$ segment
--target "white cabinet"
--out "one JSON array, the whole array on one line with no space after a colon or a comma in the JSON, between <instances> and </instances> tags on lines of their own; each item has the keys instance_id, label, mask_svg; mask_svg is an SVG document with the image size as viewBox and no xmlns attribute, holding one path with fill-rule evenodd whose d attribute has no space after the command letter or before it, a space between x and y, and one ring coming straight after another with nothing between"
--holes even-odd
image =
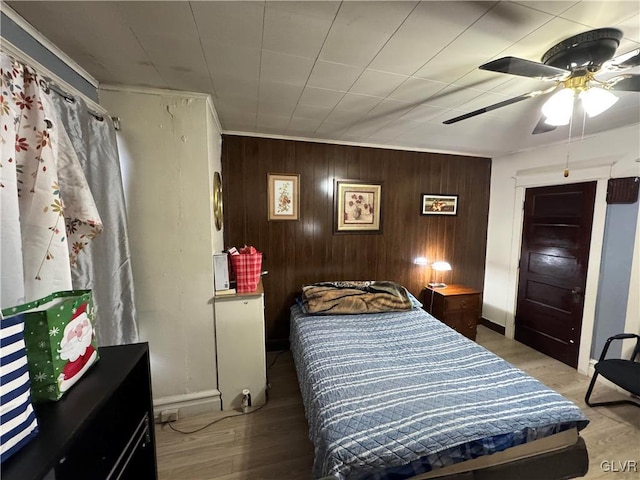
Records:
<instances>
[{"instance_id":1,"label":"white cabinet","mask_svg":"<svg viewBox=\"0 0 640 480\"><path fill-rule=\"evenodd\" d=\"M247 294L227 295L215 298L215 316L218 381L218 388L221 393L222 405L223 410L241 409L244 388L250 390L252 406L259 406L266 402L266 363L264 317L264 301L261 281L257 292Z\"/></svg>"}]
</instances>

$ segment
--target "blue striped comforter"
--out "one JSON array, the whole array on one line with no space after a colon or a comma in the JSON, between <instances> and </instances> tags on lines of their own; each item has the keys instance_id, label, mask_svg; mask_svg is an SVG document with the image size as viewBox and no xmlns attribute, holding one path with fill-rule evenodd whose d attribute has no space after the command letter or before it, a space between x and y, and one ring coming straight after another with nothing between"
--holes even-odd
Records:
<instances>
[{"instance_id":1,"label":"blue striped comforter","mask_svg":"<svg viewBox=\"0 0 640 480\"><path fill-rule=\"evenodd\" d=\"M478 456L492 453L573 427L584 428L588 421L576 405L495 355L441 323L422 310L359 315L319 316L304 314L297 304L291 308L291 345L312 440L315 446L314 478L332 476L341 479L400 479Z\"/></svg>"}]
</instances>

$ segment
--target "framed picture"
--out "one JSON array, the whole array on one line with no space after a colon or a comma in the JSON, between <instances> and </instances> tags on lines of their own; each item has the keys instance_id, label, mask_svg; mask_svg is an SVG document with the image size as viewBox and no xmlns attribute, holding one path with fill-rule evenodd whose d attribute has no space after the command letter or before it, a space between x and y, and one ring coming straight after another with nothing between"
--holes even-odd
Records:
<instances>
[{"instance_id":1,"label":"framed picture","mask_svg":"<svg viewBox=\"0 0 640 480\"><path fill-rule=\"evenodd\" d=\"M422 198L421 211L422 215L457 215L458 195L446 195L422 194Z\"/></svg>"},{"instance_id":2,"label":"framed picture","mask_svg":"<svg viewBox=\"0 0 640 480\"><path fill-rule=\"evenodd\" d=\"M381 183L374 183L356 180L335 180L334 187L334 233L381 233Z\"/></svg>"},{"instance_id":3,"label":"framed picture","mask_svg":"<svg viewBox=\"0 0 640 480\"><path fill-rule=\"evenodd\" d=\"M268 190L268 221L289 220L299 220L299 191L300 175L296 174L267 174Z\"/></svg>"}]
</instances>

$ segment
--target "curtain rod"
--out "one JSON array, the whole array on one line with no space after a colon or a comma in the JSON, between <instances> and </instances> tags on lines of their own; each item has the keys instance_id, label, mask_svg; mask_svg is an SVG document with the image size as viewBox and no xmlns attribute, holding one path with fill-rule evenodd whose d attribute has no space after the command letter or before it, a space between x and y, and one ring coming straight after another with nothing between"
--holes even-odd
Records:
<instances>
[{"instance_id":1,"label":"curtain rod","mask_svg":"<svg viewBox=\"0 0 640 480\"><path fill-rule=\"evenodd\" d=\"M63 90L57 85L47 79L45 79L48 88L55 93L59 95L66 101L70 103L75 103L76 99L73 95ZM104 121L105 115L87 108L87 112L97 120L100 121ZM113 122L115 130L120 130L120 121L119 117L110 116Z\"/></svg>"},{"instance_id":2,"label":"curtain rod","mask_svg":"<svg viewBox=\"0 0 640 480\"><path fill-rule=\"evenodd\" d=\"M47 82L47 87L52 91L60 96L69 103L76 103L76 98L71 94L62 90L58 86L51 82ZM103 115L90 109L87 109L87 112L92 116L99 121L103 121L104 117Z\"/></svg>"},{"instance_id":3,"label":"curtain rod","mask_svg":"<svg viewBox=\"0 0 640 480\"><path fill-rule=\"evenodd\" d=\"M65 64L69 68L94 88L98 88L99 82L75 61L59 48L28 22L10 6L4 1L0 1L0 9L5 16L19 27L24 33L42 46L46 50ZM7 40L3 37L3 41Z\"/></svg>"},{"instance_id":4,"label":"curtain rod","mask_svg":"<svg viewBox=\"0 0 640 480\"><path fill-rule=\"evenodd\" d=\"M2 50L7 54L13 57L17 60L36 70L40 76L46 80L48 87L69 101L75 101L75 96L62 90L57 90L51 87L53 82L60 89L58 85L62 85L66 90L70 90L77 91L77 93L92 110L87 109L89 113L96 118L109 114L106 109L65 81L57 75L10 42L6 38L2 37ZM111 117L113 121L116 130L120 130L120 121L118 117Z\"/></svg>"}]
</instances>

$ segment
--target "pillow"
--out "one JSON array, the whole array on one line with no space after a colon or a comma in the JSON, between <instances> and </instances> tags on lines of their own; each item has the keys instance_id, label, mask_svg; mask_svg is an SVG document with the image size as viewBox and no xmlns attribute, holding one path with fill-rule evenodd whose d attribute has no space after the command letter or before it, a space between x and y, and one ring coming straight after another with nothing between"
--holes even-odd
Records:
<instances>
[{"instance_id":1,"label":"pillow","mask_svg":"<svg viewBox=\"0 0 640 480\"><path fill-rule=\"evenodd\" d=\"M424 306L413 294L407 290L407 294L413 306L413 308L420 309ZM296 304L304 314L310 314L307 309L303 300L302 296L296 296L295 299Z\"/></svg>"},{"instance_id":2,"label":"pillow","mask_svg":"<svg viewBox=\"0 0 640 480\"><path fill-rule=\"evenodd\" d=\"M414 308L415 308L419 309L423 307L423 304L412 294L407 289L407 294Z\"/></svg>"},{"instance_id":3,"label":"pillow","mask_svg":"<svg viewBox=\"0 0 640 480\"><path fill-rule=\"evenodd\" d=\"M24 315L20 314L7 318L0 318L0 462L3 462L34 438L38 431L37 420L32 406L30 392L30 383L24 339Z\"/></svg>"},{"instance_id":4,"label":"pillow","mask_svg":"<svg viewBox=\"0 0 640 480\"><path fill-rule=\"evenodd\" d=\"M308 314L309 313L307 310L303 300L301 296L297 295L295 298L295 301L298 306L300 309L304 314Z\"/></svg>"},{"instance_id":5,"label":"pillow","mask_svg":"<svg viewBox=\"0 0 640 480\"><path fill-rule=\"evenodd\" d=\"M336 282L322 282L303 286L301 302L303 311L308 314L331 315L371 313L377 313L409 310L415 307L415 303L410 299L408 291L402 286L396 283L388 281L338 281Z\"/></svg>"}]
</instances>

